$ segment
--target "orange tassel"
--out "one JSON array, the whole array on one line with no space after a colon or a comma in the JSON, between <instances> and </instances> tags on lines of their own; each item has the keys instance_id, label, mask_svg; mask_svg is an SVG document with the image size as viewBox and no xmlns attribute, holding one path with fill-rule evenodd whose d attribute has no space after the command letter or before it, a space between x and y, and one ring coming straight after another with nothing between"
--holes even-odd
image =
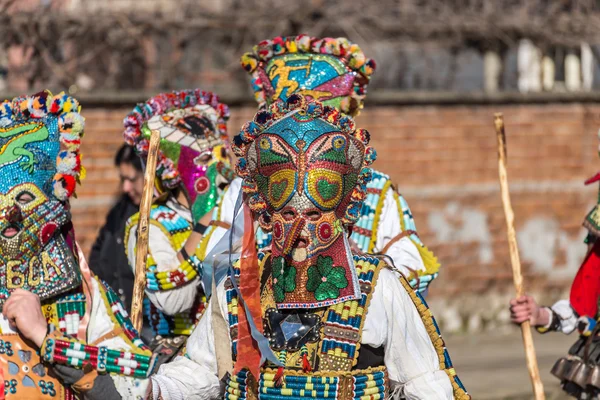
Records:
<instances>
[{"instance_id":1,"label":"orange tassel","mask_svg":"<svg viewBox=\"0 0 600 400\"><path fill-rule=\"evenodd\" d=\"M302 367L304 372L307 373L311 372L312 370L312 368L309 361L306 353L302 355Z\"/></svg>"},{"instance_id":2,"label":"orange tassel","mask_svg":"<svg viewBox=\"0 0 600 400\"><path fill-rule=\"evenodd\" d=\"M279 387L283 386L283 377L284 369L283 367L279 367L276 374L274 378L275 386Z\"/></svg>"}]
</instances>

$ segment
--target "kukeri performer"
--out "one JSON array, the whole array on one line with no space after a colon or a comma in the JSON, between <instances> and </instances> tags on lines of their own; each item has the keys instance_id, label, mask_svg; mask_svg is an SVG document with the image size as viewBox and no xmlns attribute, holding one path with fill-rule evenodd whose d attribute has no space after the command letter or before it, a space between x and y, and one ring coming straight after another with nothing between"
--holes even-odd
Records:
<instances>
[{"instance_id":1,"label":"kukeri performer","mask_svg":"<svg viewBox=\"0 0 600 400\"><path fill-rule=\"evenodd\" d=\"M230 267L227 279L219 283L206 311L187 343L187 353L164 365L152 379L150 399L280 399L305 397L319 399L403 398L418 399L470 399L453 368L433 316L422 298L384 257L359 254L349 247L349 228L359 217L371 174L368 167L375 158L374 150L368 146L369 133L355 127L352 118L317 101L295 94L257 113L253 121L248 122L234 141L233 149L238 158L237 171L243 179L245 226L241 258ZM255 220L274 238L269 250L256 253L253 224Z\"/></svg>"},{"instance_id":2,"label":"kukeri performer","mask_svg":"<svg viewBox=\"0 0 600 400\"><path fill-rule=\"evenodd\" d=\"M597 240L600 235L600 193L599 200L586 217L582 225L589 231L585 241L588 246L588 252L576 276L571 288L569 299L560 300L550 307L538 305L532 296L526 295L510 301L511 320L518 325L527 320L541 333L558 331L568 334L577 331L580 336L576 343L569 349L569 355L557 361L551 372L562 381L563 389L572 396L581 399L597 399L600 393L600 338L598 334L598 321L600 317L598 306L600 299L600 241ZM585 184L590 184L600 181L600 172L593 177L587 180Z\"/></svg>"},{"instance_id":3,"label":"kukeri performer","mask_svg":"<svg viewBox=\"0 0 600 400\"><path fill-rule=\"evenodd\" d=\"M114 292L90 272L84 256L77 243L71 219L69 200L74 193L77 182L84 177L85 171L81 163L80 145L84 130L84 118L79 114L80 106L75 99L63 93L54 96L48 91L0 103L0 136L3 150L0 154L0 284L0 305L3 315L0 321L0 371L3 375L4 393L8 398L23 399L139 399L146 390L147 378L153 367L153 358L133 327L123 306Z\"/></svg>"},{"instance_id":4,"label":"kukeri performer","mask_svg":"<svg viewBox=\"0 0 600 400\"><path fill-rule=\"evenodd\" d=\"M229 117L228 107L220 102L215 94L197 89L160 94L137 106L124 120L126 142L136 147L143 160L147 158L150 132L154 130L160 131L161 139L156 175L155 189L156 197L150 213L149 252L147 260L145 314L153 333L159 339L157 345L165 346L166 350L161 357L161 362L167 359L181 348L205 309L207 299L201 283L202 271L201 261L209 248L217 242L230 226L232 213L220 212L235 207L222 198L234 176L230 161L226 122ZM138 213L128 221L125 238L126 250L131 267L135 268ZM239 191L239 187L231 190Z\"/></svg>"},{"instance_id":5,"label":"kukeri performer","mask_svg":"<svg viewBox=\"0 0 600 400\"><path fill-rule=\"evenodd\" d=\"M344 38L317 38L303 35L292 37L278 37L260 42L252 51L243 55L241 59L242 66L252 77L252 86L256 100L261 108L279 100L285 100L295 92L321 102L355 118L363 107L368 84L375 69L375 61L367 58L359 47ZM360 216L352 228L351 243L364 253L376 253L388 255L400 271L408 278L411 285L425 295L429 284L437 277L440 266L436 258L419 239L411 211L405 199L397 191L387 174L371 169L372 177L367 186L367 196L360 211ZM260 248L270 244L271 237L259 231L257 238Z\"/></svg>"}]
</instances>

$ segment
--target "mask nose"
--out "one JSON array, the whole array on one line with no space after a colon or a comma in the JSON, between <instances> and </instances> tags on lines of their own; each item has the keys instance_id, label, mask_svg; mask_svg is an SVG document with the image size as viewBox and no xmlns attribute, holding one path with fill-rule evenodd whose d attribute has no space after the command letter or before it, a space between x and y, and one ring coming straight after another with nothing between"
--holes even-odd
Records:
<instances>
[{"instance_id":1,"label":"mask nose","mask_svg":"<svg viewBox=\"0 0 600 400\"><path fill-rule=\"evenodd\" d=\"M9 224L15 224L20 223L23 219L23 217L20 208L15 204L2 212L2 217L7 220Z\"/></svg>"},{"instance_id":2,"label":"mask nose","mask_svg":"<svg viewBox=\"0 0 600 400\"><path fill-rule=\"evenodd\" d=\"M290 230L287 234L284 244L283 249L283 253L287 255L287 254L291 254L293 247L297 240L300 236L306 223L304 219L299 217L295 219Z\"/></svg>"}]
</instances>

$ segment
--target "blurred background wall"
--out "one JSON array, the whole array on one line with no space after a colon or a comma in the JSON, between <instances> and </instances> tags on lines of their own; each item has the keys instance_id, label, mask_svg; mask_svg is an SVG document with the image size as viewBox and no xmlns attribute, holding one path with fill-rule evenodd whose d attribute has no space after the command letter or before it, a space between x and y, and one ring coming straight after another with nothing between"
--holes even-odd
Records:
<instances>
[{"instance_id":1,"label":"blurred background wall","mask_svg":"<svg viewBox=\"0 0 600 400\"><path fill-rule=\"evenodd\" d=\"M422 240L436 253L443 265L440 276L430 289L430 302L446 332L503 329L508 319L507 302L513 291L504 218L499 192L493 113L504 112L508 138L509 174L521 254L529 290L549 302L565 295L585 252L583 218L597 200L597 186L587 187L582 183L599 168L596 132L600 126L600 38L600 5L595 1L378 0L293 2L270 0L172 1L168 0L0 0L0 94L5 98L46 88L71 93L82 102L86 125L83 153L88 174L72 206L79 241L87 254L118 188L118 177L113 166L113 155L122 142L122 119L136 104L161 91L195 87L216 91L232 107L229 127L232 135L256 111L247 75L238 65L239 56L261 40L281 35L347 36L379 64L357 125L369 129L379 156L374 167L389 174L411 206Z\"/></svg>"}]
</instances>

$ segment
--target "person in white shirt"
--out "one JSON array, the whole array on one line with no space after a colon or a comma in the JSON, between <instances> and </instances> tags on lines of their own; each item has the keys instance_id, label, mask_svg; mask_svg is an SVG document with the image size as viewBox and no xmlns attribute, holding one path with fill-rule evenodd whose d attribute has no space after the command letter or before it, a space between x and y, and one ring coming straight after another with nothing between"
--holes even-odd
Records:
<instances>
[{"instance_id":1,"label":"person in white shirt","mask_svg":"<svg viewBox=\"0 0 600 400\"><path fill-rule=\"evenodd\" d=\"M157 352L161 355L161 362L167 360L181 348L205 309L207 300L201 281L203 270L201 262L208 248L214 245L229 227L231 214L223 211L234 207L222 198L235 174L231 167L226 122L229 117L228 107L220 102L215 94L196 89L162 94L156 96L137 106L124 120L126 142L135 147L144 161L147 157L148 141L151 131L158 130L161 136L156 175L155 196L150 215L149 240L146 277L146 295L144 313L156 342L153 347L159 346ZM134 214L127 223L124 243L131 268L135 269L139 214Z\"/></svg>"},{"instance_id":2,"label":"person in white shirt","mask_svg":"<svg viewBox=\"0 0 600 400\"><path fill-rule=\"evenodd\" d=\"M234 141L233 149L238 158L238 173L243 179L245 229L240 259L230 266L225 280L218 282L207 310L187 342L186 354L165 365L152 378L148 398L169 400L226 398L293 399L299 396L326 399L374 398L439 399L470 399L454 370L433 316L420 296L384 257L367 255L352 250L348 240L349 228L359 217L371 174L368 166L375 160L375 152L368 146L369 132L355 128L352 119L333 108L297 94L257 113L253 121L248 122ZM273 237L270 249L257 253L253 225L255 221Z\"/></svg>"},{"instance_id":3,"label":"person in white shirt","mask_svg":"<svg viewBox=\"0 0 600 400\"><path fill-rule=\"evenodd\" d=\"M600 326L596 323L600 317L598 306L600 299L600 241L597 240L600 235L600 201L587 215L583 224L589 231L586 241L588 245L588 252L572 284L569 299L560 300L550 307L538 305L533 296L525 295L510 300L511 321L517 325L527 321L541 333L558 332L569 334L577 331L579 337L576 342L569 350L568 356L558 360L550 372L561 380L563 389L570 395L579 399L597 399L600 394L600 343L597 339ZM585 182L589 184L600 181L600 172Z\"/></svg>"}]
</instances>

